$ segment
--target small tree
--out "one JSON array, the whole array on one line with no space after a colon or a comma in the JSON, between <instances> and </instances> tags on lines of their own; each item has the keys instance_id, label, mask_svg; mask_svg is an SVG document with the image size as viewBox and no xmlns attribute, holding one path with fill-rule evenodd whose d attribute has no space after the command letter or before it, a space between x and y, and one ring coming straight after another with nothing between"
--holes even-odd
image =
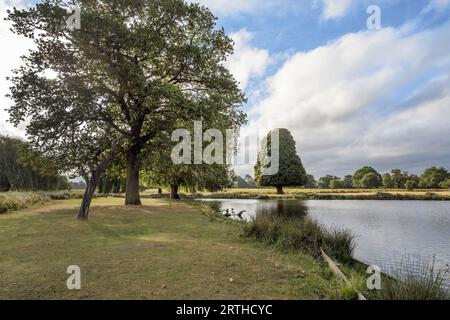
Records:
<instances>
[{"instance_id":1,"label":"small tree","mask_svg":"<svg viewBox=\"0 0 450 320\"><path fill-rule=\"evenodd\" d=\"M318 188L323 189L329 189L330 187L331 182L335 180L339 180L339 178L335 176L329 175L327 175L327 176L319 178L317 185L318 185Z\"/></svg>"},{"instance_id":2,"label":"small tree","mask_svg":"<svg viewBox=\"0 0 450 320\"><path fill-rule=\"evenodd\" d=\"M423 188L435 189L441 187L440 184L450 178L450 175L448 171L444 168L431 167L426 170L425 171L420 178L420 187Z\"/></svg>"},{"instance_id":3,"label":"small tree","mask_svg":"<svg viewBox=\"0 0 450 320\"><path fill-rule=\"evenodd\" d=\"M440 183L440 187L444 189L450 189L450 178Z\"/></svg>"},{"instance_id":4,"label":"small tree","mask_svg":"<svg viewBox=\"0 0 450 320\"><path fill-rule=\"evenodd\" d=\"M379 177L375 173L371 172L364 175L364 176L361 180L361 187L370 189L373 188L379 188L381 184Z\"/></svg>"},{"instance_id":5,"label":"small tree","mask_svg":"<svg viewBox=\"0 0 450 320\"><path fill-rule=\"evenodd\" d=\"M262 142L262 151L258 156L257 164L255 166L255 172L256 182L261 186L266 186L277 187L277 194L283 194L283 187L296 186L302 186L307 183L308 179L307 175L300 158L297 153L295 140L287 129L277 129L279 136L279 168L278 173L271 175L263 175L264 169L267 168L270 161L265 157L271 157L273 144L271 140L273 132L269 133Z\"/></svg>"},{"instance_id":6,"label":"small tree","mask_svg":"<svg viewBox=\"0 0 450 320\"><path fill-rule=\"evenodd\" d=\"M382 184L383 188L388 189L390 189L394 187L394 183L393 183L391 175L389 173L385 173L382 177Z\"/></svg>"},{"instance_id":7,"label":"small tree","mask_svg":"<svg viewBox=\"0 0 450 320\"><path fill-rule=\"evenodd\" d=\"M376 176L378 181L377 186L377 187L381 186L382 177L381 176L374 168L367 166L360 169L355 172L352 178L354 187L357 188L365 188L362 183L362 180L364 176L370 173L372 173Z\"/></svg>"},{"instance_id":8,"label":"small tree","mask_svg":"<svg viewBox=\"0 0 450 320\"><path fill-rule=\"evenodd\" d=\"M307 183L303 186L306 188L313 189L317 188L317 182L312 174L307 174Z\"/></svg>"},{"instance_id":9,"label":"small tree","mask_svg":"<svg viewBox=\"0 0 450 320\"><path fill-rule=\"evenodd\" d=\"M393 187L399 189L404 189L405 187L406 182L408 181L408 173L399 169L393 169L391 173Z\"/></svg>"},{"instance_id":10,"label":"small tree","mask_svg":"<svg viewBox=\"0 0 450 320\"><path fill-rule=\"evenodd\" d=\"M339 179L334 179L336 180L332 180L329 185L331 189L341 189L345 188L345 184L344 181L343 181Z\"/></svg>"},{"instance_id":11,"label":"small tree","mask_svg":"<svg viewBox=\"0 0 450 320\"><path fill-rule=\"evenodd\" d=\"M353 183L352 176L350 175L346 175L348 176L345 176L343 180L344 184L344 188L348 189L352 189L353 187Z\"/></svg>"},{"instance_id":12,"label":"small tree","mask_svg":"<svg viewBox=\"0 0 450 320\"><path fill-rule=\"evenodd\" d=\"M412 180L408 180L405 184L405 188L410 191L414 190L417 187L417 183L416 182Z\"/></svg>"}]
</instances>

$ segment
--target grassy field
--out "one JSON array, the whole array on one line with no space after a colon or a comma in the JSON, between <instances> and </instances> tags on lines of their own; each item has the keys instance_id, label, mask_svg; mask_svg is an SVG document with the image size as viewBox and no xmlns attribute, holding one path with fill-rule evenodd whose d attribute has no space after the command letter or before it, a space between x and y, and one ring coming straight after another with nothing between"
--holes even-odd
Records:
<instances>
[{"instance_id":1,"label":"grassy field","mask_svg":"<svg viewBox=\"0 0 450 320\"><path fill-rule=\"evenodd\" d=\"M320 262L307 255L281 253L262 244L240 238L241 227L236 223L206 216L204 209L183 202L173 203L163 200L145 200L142 207L122 207L123 199L109 199L99 198L94 201L90 222L80 222L74 219L79 200L53 201L44 205L0 215L0 299L328 299L339 298L342 285ZM67 277L66 270L69 265L78 265L81 269L82 289L78 291L69 291L66 286Z\"/></svg>"}]
</instances>

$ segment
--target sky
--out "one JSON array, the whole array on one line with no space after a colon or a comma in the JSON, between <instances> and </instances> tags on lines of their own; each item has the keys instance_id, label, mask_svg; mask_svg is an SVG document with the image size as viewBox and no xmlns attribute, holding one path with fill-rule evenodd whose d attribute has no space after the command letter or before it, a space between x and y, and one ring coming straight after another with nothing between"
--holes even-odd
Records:
<instances>
[{"instance_id":1,"label":"sky","mask_svg":"<svg viewBox=\"0 0 450 320\"><path fill-rule=\"evenodd\" d=\"M359 167L369 165L384 173L397 168L418 174L429 166L443 166L450 169L450 0L192 0L208 6L218 18L218 22L235 42L235 52L226 63L249 100L244 109L248 115L248 123L241 131L241 137L250 137L249 153L256 154L257 138L276 128L285 128L291 131L297 143L297 149L307 171L318 177L330 174L340 176L351 174ZM10 85L4 80L13 68L20 65L20 55L25 54L30 46L29 42L10 33L8 23L4 22L5 10L13 5L22 6L33 2L0 0L0 102L0 133L24 137L24 127L15 128L6 122L8 117L3 109L12 103L4 97ZM381 16L381 28L375 30L367 27L368 9L372 5L378 6ZM234 168L239 175L253 174L253 155L249 163L241 163Z\"/></svg>"}]
</instances>

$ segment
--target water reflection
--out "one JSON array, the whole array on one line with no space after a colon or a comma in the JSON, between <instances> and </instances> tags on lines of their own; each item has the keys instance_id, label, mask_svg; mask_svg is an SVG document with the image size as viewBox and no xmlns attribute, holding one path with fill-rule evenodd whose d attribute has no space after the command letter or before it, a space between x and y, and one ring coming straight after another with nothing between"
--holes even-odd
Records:
<instances>
[{"instance_id":1,"label":"water reflection","mask_svg":"<svg viewBox=\"0 0 450 320\"><path fill-rule=\"evenodd\" d=\"M282 201L270 200L266 201L252 200L240 200L229 199L225 200L220 200L222 211L236 214L245 210L245 214L242 216L244 220L250 221L258 215L262 214L269 215L278 215L288 217L304 217L308 215L308 207L305 201L284 200ZM216 200L202 200L205 201L218 201Z\"/></svg>"}]
</instances>

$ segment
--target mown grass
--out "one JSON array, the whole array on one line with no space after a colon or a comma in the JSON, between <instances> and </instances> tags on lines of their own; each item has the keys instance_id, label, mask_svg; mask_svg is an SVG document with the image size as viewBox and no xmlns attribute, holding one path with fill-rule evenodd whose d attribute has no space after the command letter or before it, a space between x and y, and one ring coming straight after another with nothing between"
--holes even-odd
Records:
<instances>
[{"instance_id":1,"label":"mown grass","mask_svg":"<svg viewBox=\"0 0 450 320\"><path fill-rule=\"evenodd\" d=\"M343 284L329 274L322 264L309 255L301 253L293 254L281 252L254 241L247 241L239 237L240 229L238 222L226 221L213 214L207 216L200 214L200 208L186 203L144 199L143 207L122 207L123 199L95 199L89 222L79 222L74 217L80 200L71 200L52 202L44 206L31 208L0 216L0 299L326 299L339 298L336 294ZM66 286L67 277L66 270L69 265L80 265L82 276L82 291L69 291Z\"/></svg>"}]
</instances>

